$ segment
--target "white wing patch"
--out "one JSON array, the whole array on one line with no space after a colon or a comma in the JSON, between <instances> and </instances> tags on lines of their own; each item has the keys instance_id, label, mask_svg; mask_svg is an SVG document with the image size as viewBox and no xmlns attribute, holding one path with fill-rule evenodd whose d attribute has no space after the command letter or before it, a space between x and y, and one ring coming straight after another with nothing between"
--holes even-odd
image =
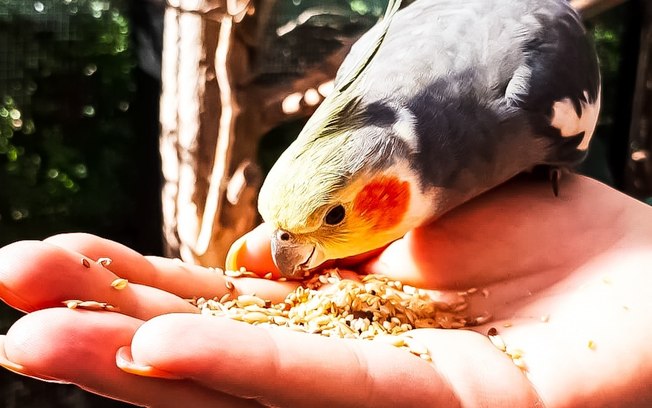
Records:
<instances>
[{"instance_id":1,"label":"white wing patch","mask_svg":"<svg viewBox=\"0 0 652 408\"><path fill-rule=\"evenodd\" d=\"M560 130L562 137L572 137L584 131L584 136L581 142L578 146L578 150L587 150L596 126L601 104L601 90L599 90L595 103L581 103L581 115L578 116L570 99L566 98L553 104L553 111L551 125ZM584 91L585 100L588 100L588 92Z\"/></svg>"}]
</instances>

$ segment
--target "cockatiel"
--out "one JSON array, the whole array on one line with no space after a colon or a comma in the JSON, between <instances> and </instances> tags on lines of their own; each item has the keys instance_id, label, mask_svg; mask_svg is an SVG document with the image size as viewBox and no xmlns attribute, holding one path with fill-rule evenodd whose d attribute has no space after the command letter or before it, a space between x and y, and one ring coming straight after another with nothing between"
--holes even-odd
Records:
<instances>
[{"instance_id":1,"label":"cockatiel","mask_svg":"<svg viewBox=\"0 0 652 408\"><path fill-rule=\"evenodd\" d=\"M576 11L564 0L419 0L399 11L399 2L390 1L385 17L355 44L338 72L333 93L325 99L291 146L283 153L266 178L259 195L258 206L263 219L274 228L271 247L274 261L284 276L297 278L325 261L367 252L396 240L415 227L431 221L468 200L539 164L557 168L576 166L585 156L596 124L600 102L600 77L596 53Z\"/></svg>"}]
</instances>

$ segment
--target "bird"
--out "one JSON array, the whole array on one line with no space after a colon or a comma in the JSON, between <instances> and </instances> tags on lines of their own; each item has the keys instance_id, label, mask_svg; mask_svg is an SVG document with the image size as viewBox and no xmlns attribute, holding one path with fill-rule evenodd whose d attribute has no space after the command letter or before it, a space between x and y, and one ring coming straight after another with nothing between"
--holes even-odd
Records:
<instances>
[{"instance_id":1,"label":"bird","mask_svg":"<svg viewBox=\"0 0 652 408\"><path fill-rule=\"evenodd\" d=\"M279 158L266 177L258 196L258 209L265 223L271 225L271 248L273 260L283 277L300 279L327 260L344 258L380 248L404 236L408 231L436 220L452 209L522 173L543 166L552 170L553 188L557 189L559 169L573 168L585 158L599 116L601 87L599 63L594 45L576 10L565 0L418 0L401 9L399 1L390 1L384 17L354 44L338 71L333 92L321 103L294 141Z\"/></svg>"}]
</instances>

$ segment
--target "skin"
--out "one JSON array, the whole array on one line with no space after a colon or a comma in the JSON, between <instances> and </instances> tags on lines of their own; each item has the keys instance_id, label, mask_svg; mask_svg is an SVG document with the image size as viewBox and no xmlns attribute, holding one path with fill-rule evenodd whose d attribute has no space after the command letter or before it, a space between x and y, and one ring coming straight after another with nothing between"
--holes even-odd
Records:
<instances>
[{"instance_id":1,"label":"skin","mask_svg":"<svg viewBox=\"0 0 652 408\"><path fill-rule=\"evenodd\" d=\"M578 176L563 178L560 198L552 197L548 183L514 180L452 211L432 225L414 231L355 269L361 272L383 273L416 286L456 291L479 288L470 298L469 315L491 314L489 323L467 330L419 329L411 334L429 348L433 364L393 347L375 342L335 339L278 329L272 330L224 319L199 316L181 299L193 295L217 296L225 291L223 279L207 270L168 259L144 257L116 243L85 234L58 235L45 241L18 242L0 249L0 295L8 304L28 312L0 339L0 363L14 371L38 378L74 383L92 391L138 404L158 407L193 406L542 406L557 407L646 406L652 404L652 349L652 209L597 182ZM233 281L238 291L278 299L291 290L294 284L242 277ZM522 350L527 369L524 373L485 337L489 327L495 327L508 347ZM120 308L120 312L70 310L58 303L69 298L105 300ZM247 235L249 251L266 250L264 226ZM80 263L80 257L110 257L115 261L105 268L92 263L90 270ZM131 281L122 292L109 286L116 275Z\"/></svg>"}]
</instances>

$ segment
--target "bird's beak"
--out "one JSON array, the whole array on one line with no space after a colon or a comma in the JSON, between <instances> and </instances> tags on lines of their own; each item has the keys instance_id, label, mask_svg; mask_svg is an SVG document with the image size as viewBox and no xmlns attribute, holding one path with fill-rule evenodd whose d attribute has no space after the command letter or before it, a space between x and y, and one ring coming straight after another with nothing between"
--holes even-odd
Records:
<instances>
[{"instance_id":1,"label":"bird's beak","mask_svg":"<svg viewBox=\"0 0 652 408\"><path fill-rule=\"evenodd\" d=\"M323 257L320 250L315 244L298 242L290 233L282 230L276 230L273 235L271 241L272 257L275 264L279 270L282 276L289 278L301 278L305 276L310 269L319 265L322 261Z\"/></svg>"}]
</instances>

